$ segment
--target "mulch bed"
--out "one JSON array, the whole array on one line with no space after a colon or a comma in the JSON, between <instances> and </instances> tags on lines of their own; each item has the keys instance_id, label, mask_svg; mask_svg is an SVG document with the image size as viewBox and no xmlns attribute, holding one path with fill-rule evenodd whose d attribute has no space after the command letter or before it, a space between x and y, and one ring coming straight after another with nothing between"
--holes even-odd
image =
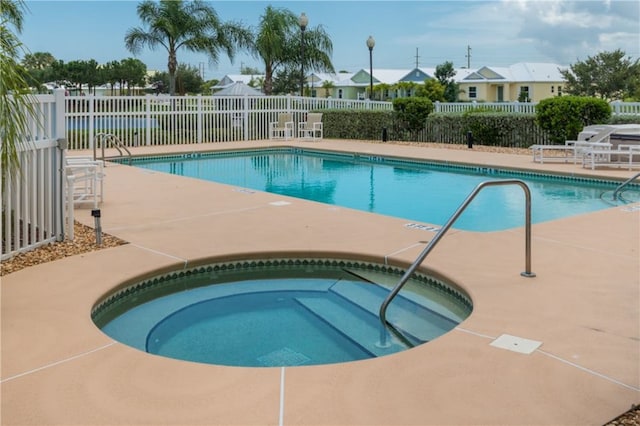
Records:
<instances>
[{"instance_id":1,"label":"mulch bed","mask_svg":"<svg viewBox=\"0 0 640 426\"><path fill-rule=\"evenodd\" d=\"M126 244L126 242L108 234L102 234L102 243L99 247L96 243L96 234L93 228L81 224L76 222L74 226L74 241L67 240L59 242L48 244L30 251L19 254L10 259L0 263L0 277L28 267L60 259L66 257L121 245Z\"/></svg>"}]
</instances>

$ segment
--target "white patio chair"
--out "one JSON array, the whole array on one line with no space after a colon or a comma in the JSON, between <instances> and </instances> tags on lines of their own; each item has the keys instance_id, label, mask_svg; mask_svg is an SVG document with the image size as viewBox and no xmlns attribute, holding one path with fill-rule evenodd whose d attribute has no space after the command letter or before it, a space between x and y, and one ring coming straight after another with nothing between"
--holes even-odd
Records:
<instances>
[{"instance_id":1,"label":"white patio chair","mask_svg":"<svg viewBox=\"0 0 640 426\"><path fill-rule=\"evenodd\" d=\"M94 160L90 157L66 157L65 170L69 185L73 185L70 193L73 199L74 206L89 203L93 204L93 208L97 208L99 204L103 202L103 194L104 188L103 184L104 174L104 162L101 160Z\"/></svg>"},{"instance_id":2,"label":"white patio chair","mask_svg":"<svg viewBox=\"0 0 640 426\"><path fill-rule=\"evenodd\" d=\"M282 113L278 115L278 122L269 122L269 139L283 139L287 140L293 138L294 132L294 128L293 115L290 113Z\"/></svg>"},{"instance_id":3,"label":"white patio chair","mask_svg":"<svg viewBox=\"0 0 640 426\"><path fill-rule=\"evenodd\" d=\"M323 132L322 113L308 113L306 122L298 122L298 138L315 140L319 140L323 138Z\"/></svg>"},{"instance_id":4,"label":"white patio chair","mask_svg":"<svg viewBox=\"0 0 640 426\"><path fill-rule=\"evenodd\" d=\"M573 163L576 164L581 161L585 153L591 150L598 149L598 150L610 148L611 144L607 141L609 137L616 129L610 126L601 126L603 127L594 134L587 134L585 140L567 140L564 145L533 145L529 148L532 150L534 162L544 163L546 161L561 161L568 162L569 158L573 158ZM551 153L554 153L550 155L544 155Z\"/></svg>"}]
</instances>

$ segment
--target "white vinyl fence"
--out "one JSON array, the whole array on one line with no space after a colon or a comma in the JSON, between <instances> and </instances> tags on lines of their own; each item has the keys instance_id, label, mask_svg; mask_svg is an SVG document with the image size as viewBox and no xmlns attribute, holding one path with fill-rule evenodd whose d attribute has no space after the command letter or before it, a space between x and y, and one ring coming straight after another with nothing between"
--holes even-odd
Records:
<instances>
[{"instance_id":1,"label":"white vinyl fence","mask_svg":"<svg viewBox=\"0 0 640 426\"><path fill-rule=\"evenodd\" d=\"M610 103L612 110L612 115L640 115L640 102L627 102L615 101Z\"/></svg>"},{"instance_id":2,"label":"white vinyl fence","mask_svg":"<svg viewBox=\"0 0 640 426\"><path fill-rule=\"evenodd\" d=\"M434 102L434 112L441 113L449 113L464 112L476 108L480 108L493 110L508 113L519 113L534 114L536 111L536 107L537 103L505 102L458 102L448 103Z\"/></svg>"},{"instance_id":3,"label":"white vinyl fence","mask_svg":"<svg viewBox=\"0 0 640 426\"><path fill-rule=\"evenodd\" d=\"M385 102L313 98L290 96L170 96L157 95L135 96L66 96L61 88L52 95L38 95L33 97L36 114L32 119L26 140L18 146L21 171L0 176L0 196L2 203L0 257L5 259L47 243L73 236L73 203L70 196L64 197L68 183L65 174L65 147L72 150L92 148L97 135L107 133L117 136L125 146L184 144L268 139L269 123L276 121L279 113L293 113L295 123L304 121L306 112L318 110L353 109L392 110L392 103ZM479 106L520 113L535 113L535 103L435 103L436 112L459 112ZM614 115L640 115L640 103L615 102L611 104Z\"/></svg>"},{"instance_id":4,"label":"white vinyl fence","mask_svg":"<svg viewBox=\"0 0 640 426\"><path fill-rule=\"evenodd\" d=\"M441 113L454 113L463 112L477 108L481 108L508 113L518 113L535 114L537 103L531 102L460 102L448 103L434 102L434 112ZM640 115L640 102L627 102L615 101L610 103L613 115Z\"/></svg>"},{"instance_id":5,"label":"white vinyl fence","mask_svg":"<svg viewBox=\"0 0 640 426\"><path fill-rule=\"evenodd\" d=\"M67 135L70 149L89 149L93 147L96 135L103 133L114 134L127 147L143 145L151 146L213 142L226 142L268 139L269 123L277 121L279 113L293 113L295 123L305 120L305 114L311 110L338 109L360 109L391 110L393 105L389 102L364 101L337 99L308 98L292 96L186 96L148 95L144 96L65 96Z\"/></svg>"},{"instance_id":6,"label":"white vinyl fence","mask_svg":"<svg viewBox=\"0 0 640 426\"><path fill-rule=\"evenodd\" d=\"M30 123L26 140L17 145L20 167L18 171L0 175L0 197L2 201L2 213L0 237L1 242L0 255L2 260L7 259L17 254L57 240L63 240L66 214L63 174L64 150L59 148L59 139L64 137L64 90L60 90L53 95L38 95L33 97L35 116L30 117Z\"/></svg>"}]
</instances>

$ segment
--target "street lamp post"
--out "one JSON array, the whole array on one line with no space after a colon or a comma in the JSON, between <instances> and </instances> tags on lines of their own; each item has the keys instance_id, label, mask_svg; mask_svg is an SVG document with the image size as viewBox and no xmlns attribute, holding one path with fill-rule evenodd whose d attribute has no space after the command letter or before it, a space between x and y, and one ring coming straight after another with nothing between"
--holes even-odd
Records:
<instances>
[{"instance_id":1,"label":"street lamp post","mask_svg":"<svg viewBox=\"0 0 640 426\"><path fill-rule=\"evenodd\" d=\"M308 24L308 18L304 12L300 16L298 21L301 31L301 71L300 92L300 96L304 95L303 89L304 91L304 33Z\"/></svg>"},{"instance_id":2,"label":"street lamp post","mask_svg":"<svg viewBox=\"0 0 640 426\"><path fill-rule=\"evenodd\" d=\"M366 42L366 44L369 50L370 68L370 78L369 95L369 99L371 99L373 94L373 85L372 64L372 52L375 45L375 41L373 37L369 36Z\"/></svg>"}]
</instances>

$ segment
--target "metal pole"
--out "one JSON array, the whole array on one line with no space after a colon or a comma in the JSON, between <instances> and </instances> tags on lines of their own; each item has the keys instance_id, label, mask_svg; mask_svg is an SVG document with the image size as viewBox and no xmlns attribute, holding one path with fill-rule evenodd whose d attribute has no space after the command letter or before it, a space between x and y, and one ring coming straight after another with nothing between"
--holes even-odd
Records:
<instances>
[{"instance_id":1,"label":"metal pole","mask_svg":"<svg viewBox=\"0 0 640 426\"><path fill-rule=\"evenodd\" d=\"M301 68L300 85L300 97L304 96L304 79L305 81L304 72L304 35L308 22L308 18L304 12L300 16L298 20L301 31L301 60L300 64Z\"/></svg>"},{"instance_id":2,"label":"metal pole","mask_svg":"<svg viewBox=\"0 0 640 426\"><path fill-rule=\"evenodd\" d=\"M372 52L375 45L375 39L370 35L367 40L366 44L369 50L370 62L370 75L369 94L369 98L371 101L373 94L373 80L372 59Z\"/></svg>"},{"instance_id":3,"label":"metal pole","mask_svg":"<svg viewBox=\"0 0 640 426\"><path fill-rule=\"evenodd\" d=\"M305 27L301 26L301 69L300 92L300 96L304 96L304 37Z\"/></svg>"},{"instance_id":4,"label":"metal pole","mask_svg":"<svg viewBox=\"0 0 640 426\"><path fill-rule=\"evenodd\" d=\"M373 85L372 66L372 52L373 48L371 47L369 48L370 58L370 81L369 90L370 88L369 95L369 99L372 99L373 91Z\"/></svg>"}]
</instances>

